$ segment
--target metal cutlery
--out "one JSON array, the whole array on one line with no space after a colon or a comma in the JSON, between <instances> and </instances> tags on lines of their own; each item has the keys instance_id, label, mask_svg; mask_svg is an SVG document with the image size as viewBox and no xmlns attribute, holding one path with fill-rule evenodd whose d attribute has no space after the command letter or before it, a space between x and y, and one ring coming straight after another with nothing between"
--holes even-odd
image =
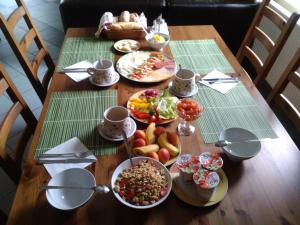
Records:
<instances>
[{"instance_id":1,"label":"metal cutlery","mask_svg":"<svg viewBox=\"0 0 300 225\"><path fill-rule=\"evenodd\" d=\"M210 84L225 83L237 83L240 81L236 78L235 78L229 77L231 78L205 78L207 79L203 78L199 80L199 82L201 81L206 82Z\"/></svg>"},{"instance_id":2,"label":"metal cutlery","mask_svg":"<svg viewBox=\"0 0 300 225\"><path fill-rule=\"evenodd\" d=\"M66 68L59 71L61 73L78 73L87 72L89 68Z\"/></svg>"},{"instance_id":3,"label":"metal cutlery","mask_svg":"<svg viewBox=\"0 0 300 225\"><path fill-rule=\"evenodd\" d=\"M109 187L105 185L101 185L89 187L70 186L62 186L48 185L44 185L40 187L42 188L40 189L44 190L51 189L64 189L81 190L92 190L99 193L108 193L110 191Z\"/></svg>"},{"instance_id":4,"label":"metal cutlery","mask_svg":"<svg viewBox=\"0 0 300 225\"><path fill-rule=\"evenodd\" d=\"M98 161L96 160L98 159L82 158L70 158L68 159L38 159L37 162L41 164L45 164L60 163L90 163Z\"/></svg>"},{"instance_id":5,"label":"metal cutlery","mask_svg":"<svg viewBox=\"0 0 300 225\"><path fill-rule=\"evenodd\" d=\"M271 140L270 138L265 138L263 139L254 139L239 141L232 141L222 140L218 140L218 141L214 143L216 147L223 147L234 144L241 143L246 143L257 142L261 142Z\"/></svg>"},{"instance_id":6,"label":"metal cutlery","mask_svg":"<svg viewBox=\"0 0 300 225\"><path fill-rule=\"evenodd\" d=\"M125 131L122 131L122 137L123 135L126 150L129 157L131 166L133 166L133 164L131 150L130 144L128 143L128 139Z\"/></svg>"},{"instance_id":7,"label":"metal cutlery","mask_svg":"<svg viewBox=\"0 0 300 225\"><path fill-rule=\"evenodd\" d=\"M93 153L89 151L84 151L86 152L69 153L62 153L58 154L54 153L55 154L50 154L44 153L40 155L39 156L40 160L42 158L48 158L65 157L69 157L82 158L86 158L88 156L93 155Z\"/></svg>"}]
</instances>

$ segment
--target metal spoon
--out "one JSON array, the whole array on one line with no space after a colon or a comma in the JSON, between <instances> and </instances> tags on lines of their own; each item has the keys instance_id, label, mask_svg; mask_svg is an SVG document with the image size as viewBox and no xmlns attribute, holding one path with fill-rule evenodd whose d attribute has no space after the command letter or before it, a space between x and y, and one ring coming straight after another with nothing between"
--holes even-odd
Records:
<instances>
[{"instance_id":1,"label":"metal spoon","mask_svg":"<svg viewBox=\"0 0 300 225\"><path fill-rule=\"evenodd\" d=\"M131 166L133 166L132 156L131 151L130 145L129 145L127 136L125 131L123 129L122 134L124 140L125 146L128 156L129 157Z\"/></svg>"},{"instance_id":2,"label":"metal spoon","mask_svg":"<svg viewBox=\"0 0 300 225\"><path fill-rule=\"evenodd\" d=\"M101 185L89 187L85 187L69 186L62 186L48 185L45 185L41 186L42 191L43 190L52 189L64 189L81 190L93 190L94 192L101 193L108 193L110 191L109 187L105 185Z\"/></svg>"},{"instance_id":3,"label":"metal spoon","mask_svg":"<svg viewBox=\"0 0 300 225\"><path fill-rule=\"evenodd\" d=\"M82 158L86 158L88 156L92 155L93 153L89 151L84 151L86 152L70 153L64 153L56 154L52 154L48 153L50 154L45 153L40 155L39 158L48 158L65 157L69 157Z\"/></svg>"},{"instance_id":4,"label":"metal spoon","mask_svg":"<svg viewBox=\"0 0 300 225\"><path fill-rule=\"evenodd\" d=\"M222 140L218 140L218 141L214 143L216 147L223 147L234 144L240 143L255 142L261 142L270 140L270 138L266 138L262 139L253 139L241 141L232 141Z\"/></svg>"}]
</instances>

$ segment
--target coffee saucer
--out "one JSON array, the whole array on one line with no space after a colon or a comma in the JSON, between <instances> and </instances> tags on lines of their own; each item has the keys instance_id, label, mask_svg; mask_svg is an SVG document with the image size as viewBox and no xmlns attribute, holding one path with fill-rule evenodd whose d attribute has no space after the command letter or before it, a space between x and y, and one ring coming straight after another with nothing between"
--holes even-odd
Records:
<instances>
[{"instance_id":1,"label":"coffee saucer","mask_svg":"<svg viewBox=\"0 0 300 225\"><path fill-rule=\"evenodd\" d=\"M171 94L176 96L179 97L184 97L182 98L187 97L189 97L194 95L197 94L198 90L198 86L196 85L195 85L193 90L188 94L186 95L182 95L177 93L173 90L172 89L172 81L171 81L168 86L168 89Z\"/></svg>"},{"instance_id":2,"label":"coffee saucer","mask_svg":"<svg viewBox=\"0 0 300 225\"><path fill-rule=\"evenodd\" d=\"M124 140L123 137L119 138L113 138L106 135L102 130L103 119L97 127L97 129L100 135L105 139L111 141L120 141ZM133 135L137 128L135 121L131 118L129 118L131 124L131 128L127 134L127 137L131 137Z\"/></svg>"},{"instance_id":3,"label":"coffee saucer","mask_svg":"<svg viewBox=\"0 0 300 225\"><path fill-rule=\"evenodd\" d=\"M89 80L93 85L101 87L105 87L110 86L118 82L120 78L120 76L116 71L115 74L115 79L111 82L107 83L107 82L99 84L94 82L91 75L89 78Z\"/></svg>"}]
</instances>

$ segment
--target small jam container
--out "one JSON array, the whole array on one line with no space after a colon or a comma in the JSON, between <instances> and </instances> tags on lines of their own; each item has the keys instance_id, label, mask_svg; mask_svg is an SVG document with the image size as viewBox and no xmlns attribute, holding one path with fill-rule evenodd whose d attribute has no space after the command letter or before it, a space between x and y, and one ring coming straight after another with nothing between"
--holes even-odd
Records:
<instances>
[{"instance_id":1,"label":"small jam container","mask_svg":"<svg viewBox=\"0 0 300 225\"><path fill-rule=\"evenodd\" d=\"M193 174L198 171L199 167L200 167L198 158L197 156L193 156L189 154L183 154L185 155L180 155L177 159L176 164L178 167L180 171L180 176L184 181L189 182L193 182Z\"/></svg>"},{"instance_id":2,"label":"small jam container","mask_svg":"<svg viewBox=\"0 0 300 225\"><path fill-rule=\"evenodd\" d=\"M204 200L209 200L214 193L215 192L220 180L219 176L216 172L207 170L202 168L198 168L200 169L193 175L193 180L196 186L198 197Z\"/></svg>"},{"instance_id":3,"label":"small jam container","mask_svg":"<svg viewBox=\"0 0 300 225\"><path fill-rule=\"evenodd\" d=\"M223 161L221 157L220 157L218 153L205 152L201 154L200 153L199 160L200 164L202 168L213 171L217 171L219 169L223 166Z\"/></svg>"}]
</instances>

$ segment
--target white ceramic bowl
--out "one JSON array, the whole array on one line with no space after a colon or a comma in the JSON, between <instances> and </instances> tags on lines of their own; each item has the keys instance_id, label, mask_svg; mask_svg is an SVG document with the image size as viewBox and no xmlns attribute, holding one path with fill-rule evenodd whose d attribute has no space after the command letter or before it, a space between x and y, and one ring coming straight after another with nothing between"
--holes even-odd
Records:
<instances>
[{"instance_id":1,"label":"white ceramic bowl","mask_svg":"<svg viewBox=\"0 0 300 225\"><path fill-rule=\"evenodd\" d=\"M46 193L46 197L49 203L54 207L61 210L71 210L76 208L84 204L90 199L93 194L94 190L85 190L63 189L47 189ZM95 186L96 182L93 174L88 171L84 169L78 168L72 168L63 171L57 174L49 181L48 185L67 186L73 186L88 187Z\"/></svg>"},{"instance_id":2,"label":"white ceramic bowl","mask_svg":"<svg viewBox=\"0 0 300 225\"><path fill-rule=\"evenodd\" d=\"M220 137L219 135L219 140L225 140L233 142L241 142L230 145L224 147L225 153L229 158L230 159L234 161L240 161L251 158L258 154L261 148L261 144L260 141L254 142L244 142L242 141L251 140L258 140L257 136L255 135L251 132L247 130L240 128L230 128L221 132Z\"/></svg>"},{"instance_id":3,"label":"white ceramic bowl","mask_svg":"<svg viewBox=\"0 0 300 225\"><path fill-rule=\"evenodd\" d=\"M170 40L170 36L166 34L160 33L150 33L145 36L145 38L146 40L150 46L151 47L156 50L160 51L161 50L167 45ZM155 41L154 36L157 34L163 37L164 37L165 41L163 42L159 42Z\"/></svg>"},{"instance_id":4,"label":"white ceramic bowl","mask_svg":"<svg viewBox=\"0 0 300 225\"><path fill-rule=\"evenodd\" d=\"M131 204L127 202L123 199L120 196L114 189L115 185L115 182L118 176L123 170L131 167L130 160L123 161L115 170L112 176L111 183L112 190L115 196L120 202L129 207L137 209L146 209L154 207L162 203L169 195L172 188L172 181L171 176L167 168L162 164L158 161L148 157L144 157L141 156L132 158L134 164L142 160L146 160L153 161L158 168L162 168L165 172L168 183L167 192L161 199L153 204L145 206L138 206Z\"/></svg>"}]
</instances>

